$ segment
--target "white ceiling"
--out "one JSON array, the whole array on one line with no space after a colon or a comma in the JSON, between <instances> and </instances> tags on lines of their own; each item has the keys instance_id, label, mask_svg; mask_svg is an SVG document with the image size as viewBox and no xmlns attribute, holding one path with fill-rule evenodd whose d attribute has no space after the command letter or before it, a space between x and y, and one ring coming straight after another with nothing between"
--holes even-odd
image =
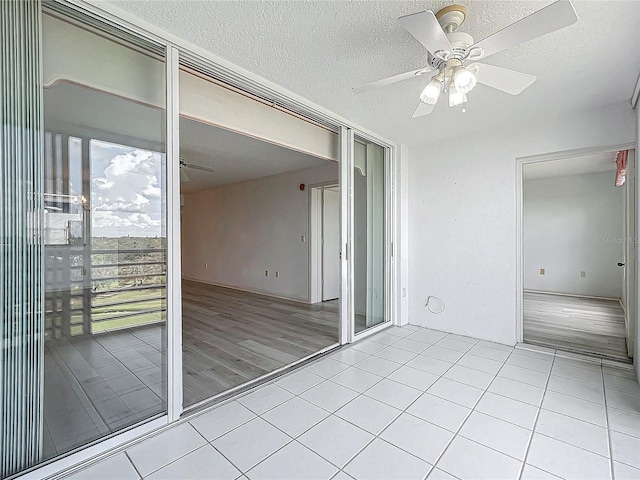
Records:
<instances>
[{"instance_id":1,"label":"white ceiling","mask_svg":"<svg viewBox=\"0 0 640 480\"><path fill-rule=\"evenodd\" d=\"M130 0L111 1L114 5L284 87L362 126L393 140L411 145L424 144L435 140L489 132L501 126L542 122L551 117L563 116L629 100L640 68L638 49L640 42L640 1L575 0L574 5L579 17L577 24L487 58L486 63L537 75L538 79L528 90L516 97L479 85L470 95L466 114L440 103L432 115L415 119L411 116L425 82L419 77L379 90L357 95L351 92L352 86L425 66L425 49L397 23L398 16L429 9L436 11L452 1L249 1L157 0L153 2ZM480 39L551 3L547 1L524 1L460 0L468 9L468 19L461 29Z\"/></svg>"},{"instance_id":2,"label":"white ceiling","mask_svg":"<svg viewBox=\"0 0 640 480\"><path fill-rule=\"evenodd\" d=\"M214 168L215 173L189 169L185 170L191 181L181 183L181 191L185 194L221 185L269 176L316 166L326 165L329 161L244 135L181 117L180 126L180 155L187 164L206 166Z\"/></svg>"},{"instance_id":3,"label":"white ceiling","mask_svg":"<svg viewBox=\"0 0 640 480\"><path fill-rule=\"evenodd\" d=\"M589 155L571 158L526 164L523 170L523 176L525 180L532 180L544 178L594 173L615 172L616 168L616 151L607 153ZM612 182L615 177L612 173Z\"/></svg>"}]
</instances>

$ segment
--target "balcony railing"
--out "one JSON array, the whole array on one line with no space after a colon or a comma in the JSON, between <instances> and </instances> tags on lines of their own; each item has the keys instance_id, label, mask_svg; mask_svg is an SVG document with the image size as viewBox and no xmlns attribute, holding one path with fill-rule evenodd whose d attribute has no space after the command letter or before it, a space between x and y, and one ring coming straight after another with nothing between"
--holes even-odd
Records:
<instances>
[{"instance_id":1,"label":"balcony railing","mask_svg":"<svg viewBox=\"0 0 640 480\"><path fill-rule=\"evenodd\" d=\"M83 334L96 334L165 321L166 305L166 253L164 249L92 249L82 246L46 246L47 267L46 272L46 324L47 340Z\"/></svg>"}]
</instances>

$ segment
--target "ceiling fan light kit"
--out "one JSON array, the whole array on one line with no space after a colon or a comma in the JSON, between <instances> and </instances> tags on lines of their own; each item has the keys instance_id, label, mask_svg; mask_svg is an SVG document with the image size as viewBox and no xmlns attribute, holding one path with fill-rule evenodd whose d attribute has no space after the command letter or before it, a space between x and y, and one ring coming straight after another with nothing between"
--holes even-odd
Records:
<instances>
[{"instance_id":1,"label":"ceiling fan light kit","mask_svg":"<svg viewBox=\"0 0 640 480\"><path fill-rule=\"evenodd\" d=\"M464 105L467 101L467 94L479 83L486 85L513 95L521 93L536 80L535 76L476 62L482 59L520 43L525 42L573 24L579 19L570 0L559 0L478 42L474 42L473 36L457 30L464 22L467 16L466 8L461 5L450 5L436 12L426 11L404 16L398 19L399 23L427 49L427 67L386 78L355 87L353 92L361 93L418 76L430 74L431 78L420 94L420 102L414 112L413 117L431 114L442 93L448 93L448 102L450 107Z\"/></svg>"}]
</instances>

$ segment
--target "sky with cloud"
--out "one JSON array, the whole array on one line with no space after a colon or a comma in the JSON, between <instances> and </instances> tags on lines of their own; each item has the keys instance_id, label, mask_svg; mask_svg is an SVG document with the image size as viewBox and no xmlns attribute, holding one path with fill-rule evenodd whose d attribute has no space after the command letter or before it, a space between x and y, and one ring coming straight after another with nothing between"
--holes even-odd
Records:
<instances>
[{"instance_id":1,"label":"sky with cloud","mask_svg":"<svg viewBox=\"0 0 640 480\"><path fill-rule=\"evenodd\" d=\"M156 152L94 140L90 144L91 172L91 193L92 237L146 237L165 236L162 170L164 162L164 155Z\"/></svg>"}]
</instances>

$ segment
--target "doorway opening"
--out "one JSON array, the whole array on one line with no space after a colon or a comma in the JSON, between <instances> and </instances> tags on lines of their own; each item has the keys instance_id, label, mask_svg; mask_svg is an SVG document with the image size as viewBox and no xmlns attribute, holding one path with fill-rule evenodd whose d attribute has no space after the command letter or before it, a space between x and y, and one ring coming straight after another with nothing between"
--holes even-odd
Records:
<instances>
[{"instance_id":1,"label":"doorway opening","mask_svg":"<svg viewBox=\"0 0 640 480\"><path fill-rule=\"evenodd\" d=\"M190 408L258 381L313 355L337 345L339 341L339 287L330 301L314 303L310 296L310 226L311 198L309 185L333 185L326 193L327 208L333 193L339 199L339 166L330 142L337 143L337 134L250 98L185 68L180 71L180 136L181 194L183 406ZM337 212L331 212L338 233ZM329 235L329 220L327 216L325 236ZM338 279L340 263L335 264Z\"/></svg>"},{"instance_id":2,"label":"doorway opening","mask_svg":"<svg viewBox=\"0 0 640 480\"><path fill-rule=\"evenodd\" d=\"M605 151L522 162L522 306L522 338L523 342L630 363L634 352L636 253L637 230L635 208L636 200L635 151L629 152L626 168L626 180L623 185L616 185L620 172L616 162L618 150Z\"/></svg>"}]
</instances>

